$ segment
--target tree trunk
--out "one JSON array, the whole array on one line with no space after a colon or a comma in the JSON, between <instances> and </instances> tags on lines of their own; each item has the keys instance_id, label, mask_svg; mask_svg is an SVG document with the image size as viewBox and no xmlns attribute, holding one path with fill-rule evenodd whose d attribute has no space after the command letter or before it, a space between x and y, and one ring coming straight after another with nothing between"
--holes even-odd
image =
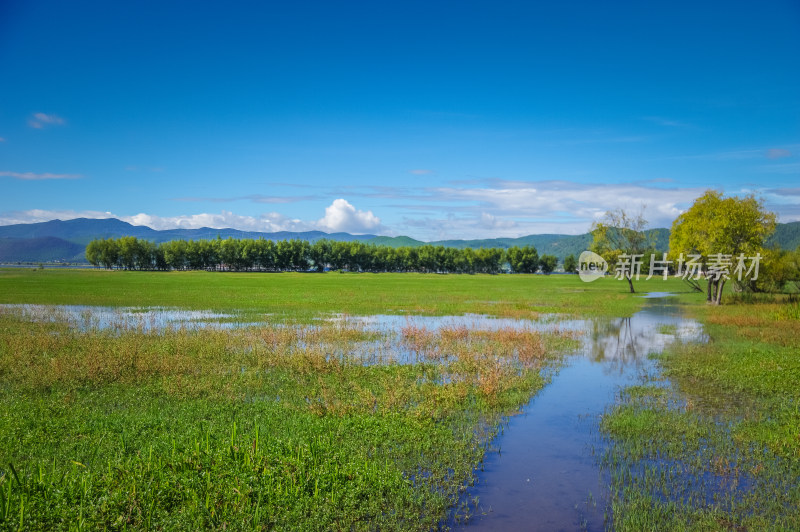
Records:
<instances>
[{"instance_id":1,"label":"tree trunk","mask_svg":"<svg viewBox=\"0 0 800 532\"><path fill-rule=\"evenodd\" d=\"M631 276L626 276L626 278L629 284L630 292L631 293L635 293L634 287Z\"/></svg>"},{"instance_id":2,"label":"tree trunk","mask_svg":"<svg viewBox=\"0 0 800 532\"><path fill-rule=\"evenodd\" d=\"M718 286L715 303L716 305L720 305L721 303L721 299L724 286L725 282L723 279L721 279L717 281Z\"/></svg>"},{"instance_id":3,"label":"tree trunk","mask_svg":"<svg viewBox=\"0 0 800 532\"><path fill-rule=\"evenodd\" d=\"M707 291L707 303L712 303L712 295L714 292L714 282L713 280L709 278L707 282L708 282Z\"/></svg>"}]
</instances>

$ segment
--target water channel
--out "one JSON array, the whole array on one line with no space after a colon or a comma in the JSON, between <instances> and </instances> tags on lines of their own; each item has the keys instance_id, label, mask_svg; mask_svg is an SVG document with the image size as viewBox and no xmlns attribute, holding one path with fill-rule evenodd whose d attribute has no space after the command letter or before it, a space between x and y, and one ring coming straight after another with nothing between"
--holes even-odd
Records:
<instances>
[{"instance_id":1,"label":"water channel","mask_svg":"<svg viewBox=\"0 0 800 532\"><path fill-rule=\"evenodd\" d=\"M509 418L503 432L492 442L496 451L487 455L476 485L468 490L465 500L479 499L471 521L454 527L466 530L543 531L574 530L604 530L610 521L607 480L597 464L603 443L598 433L598 423L606 408L613 404L620 388L638 382L642 375L654 375L658 371L655 363L648 355L662 351L669 343L706 341L700 323L681 316L679 308L665 299L650 298L643 309L630 318L586 320L582 348L568 359L549 384L525 406L520 414Z\"/></svg>"}]
</instances>

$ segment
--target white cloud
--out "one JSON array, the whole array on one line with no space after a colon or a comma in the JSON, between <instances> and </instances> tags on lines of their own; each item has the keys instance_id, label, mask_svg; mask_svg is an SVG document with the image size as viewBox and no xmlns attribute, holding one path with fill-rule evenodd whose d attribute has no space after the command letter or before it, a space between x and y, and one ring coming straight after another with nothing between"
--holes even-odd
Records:
<instances>
[{"instance_id":1,"label":"white cloud","mask_svg":"<svg viewBox=\"0 0 800 532\"><path fill-rule=\"evenodd\" d=\"M165 217L143 213L130 216L121 216L117 218L135 225L144 225L158 230L179 228L184 229L197 229L206 227L215 229L230 228L248 231L268 232L287 231L307 231L315 228L310 224L298 219L291 219L279 213L265 213L256 217L236 214L224 210L219 213L205 213Z\"/></svg>"},{"instance_id":2,"label":"white cloud","mask_svg":"<svg viewBox=\"0 0 800 532\"><path fill-rule=\"evenodd\" d=\"M4 171L0 173L0 177L9 177L22 180L47 180L70 179L77 179L83 176L76 174L64 174L42 173L24 172L24 173Z\"/></svg>"},{"instance_id":3,"label":"white cloud","mask_svg":"<svg viewBox=\"0 0 800 532\"><path fill-rule=\"evenodd\" d=\"M457 201L471 203L473 212L477 214L483 213L515 219L542 221L562 220L572 222L582 221L586 231L592 222L608 210L637 208L645 204L645 216L655 228L667 226L703 192L703 188L670 188L647 186L640 184L583 184L559 181L521 182L507 181L496 181L495 186L475 188L442 188L432 189L437 200L452 202Z\"/></svg>"},{"instance_id":4,"label":"white cloud","mask_svg":"<svg viewBox=\"0 0 800 532\"><path fill-rule=\"evenodd\" d=\"M325 216L317 221L317 226L323 230L334 232L364 233L377 230L381 228L381 220L370 211L364 211L358 210L346 200L341 199L335 199L331 205L325 209Z\"/></svg>"},{"instance_id":5,"label":"white cloud","mask_svg":"<svg viewBox=\"0 0 800 532\"><path fill-rule=\"evenodd\" d=\"M406 217L397 227L396 233L424 240L479 239L505 237L514 237L535 234L568 234L573 235L582 234L588 232L586 222L563 219L550 221L518 220L500 220L499 225L493 225L489 215L455 215L451 213L441 217Z\"/></svg>"},{"instance_id":6,"label":"white cloud","mask_svg":"<svg viewBox=\"0 0 800 532\"><path fill-rule=\"evenodd\" d=\"M193 229L207 227L216 229L233 228L249 231L271 232L282 231L306 231L315 229L314 224L287 217L279 213L264 213L257 217L238 215L228 211L223 211L217 214L207 213L167 217L143 213L130 216L122 216L106 211L45 210L41 209L22 210L0 213L0 225L43 222L56 219L67 220L78 218L90 218L95 219L116 218L134 225L145 225L157 230L178 228Z\"/></svg>"},{"instance_id":7,"label":"white cloud","mask_svg":"<svg viewBox=\"0 0 800 532\"><path fill-rule=\"evenodd\" d=\"M57 219L62 220L68 220L78 218L90 218L94 219L115 218L118 217L109 212L93 211L53 210L32 209L23 211L12 211L0 213L0 225L7 225L44 222Z\"/></svg>"},{"instance_id":8,"label":"white cloud","mask_svg":"<svg viewBox=\"0 0 800 532\"><path fill-rule=\"evenodd\" d=\"M483 211L480 216L480 222L482 226L488 229L509 229L517 226L517 222L513 221L514 220L503 219Z\"/></svg>"},{"instance_id":9,"label":"white cloud","mask_svg":"<svg viewBox=\"0 0 800 532\"><path fill-rule=\"evenodd\" d=\"M30 117L28 121L29 126L36 129L41 129L49 125L63 125L67 122L63 118L54 114L48 114L37 112Z\"/></svg>"},{"instance_id":10,"label":"white cloud","mask_svg":"<svg viewBox=\"0 0 800 532\"><path fill-rule=\"evenodd\" d=\"M511 237L545 233L580 234L587 232L593 222L603 216L606 211L618 209L639 210L645 204L644 214L651 227L669 227L675 218L690 206L706 189L698 187L669 187L660 182L603 184L551 180L547 181L515 181L496 179L466 181L462 187L453 182L453 186L421 188L396 188L392 191L382 187L374 193L366 192L364 196L378 196L397 200L389 207L402 216L401 222L390 224L394 232L424 240Z\"/></svg>"},{"instance_id":11,"label":"white cloud","mask_svg":"<svg viewBox=\"0 0 800 532\"><path fill-rule=\"evenodd\" d=\"M2 137L0 137L0 142L6 142L6 139Z\"/></svg>"},{"instance_id":12,"label":"white cloud","mask_svg":"<svg viewBox=\"0 0 800 532\"><path fill-rule=\"evenodd\" d=\"M410 173L414 175L427 175L433 173L433 171L428 169L414 169L410 170Z\"/></svg>"},{"instance_id":13,"label":"white cloud","mask_svg":"<svg viewBox=\"0 0 800 532\"><path fill-rule=\"evenodd\" d=\"M344 199L336 199L325 211L325 216L316 222L292 218L276 212L264 213L257 216L240 215L224 210L218 213L205 213L170 216L141 213L133 215L117 215L110 212L62 210L44 210L38 209L0 213L0 225L41 222L56 219L66 220L77 218L116 218L134 225L143 225L157 230L172 229L196 229L208 227L214 229L230 228L256 232L307 231L318 229L323 231L361 233L386 229L380 225L380 220L370 211L365 212L356 209Z\"/></svg>"}]
</instances>

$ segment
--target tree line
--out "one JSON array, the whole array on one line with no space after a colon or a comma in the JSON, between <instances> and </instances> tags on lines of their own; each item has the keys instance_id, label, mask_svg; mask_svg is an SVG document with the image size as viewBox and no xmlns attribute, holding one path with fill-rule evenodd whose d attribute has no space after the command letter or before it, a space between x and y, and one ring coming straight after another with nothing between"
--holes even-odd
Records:
<instances>
[{"instance_id":1,"label":"tree line","mask_svg":"<svg viewBox=\"0 0 800 532\"><path fill-rule=\"evenodd\" d=\"M499 248L460 249L442 246L398 247L375 245L357 241L341 241L319 240L313 243L303 240L288 240L246 239L174 240L159 244L127 235L126 237L93 240L86 247L86 258L93 265L110 269L145 270L269 271L315 271L338 270L356 272L395 272L493 274L509 271L513 273L550 273L556 269L558 262L556 256L544 254L540 256L534 246ZM575 273L577 265L574 255L565 260L565 270Z\"/></svg>"}]
</instances>

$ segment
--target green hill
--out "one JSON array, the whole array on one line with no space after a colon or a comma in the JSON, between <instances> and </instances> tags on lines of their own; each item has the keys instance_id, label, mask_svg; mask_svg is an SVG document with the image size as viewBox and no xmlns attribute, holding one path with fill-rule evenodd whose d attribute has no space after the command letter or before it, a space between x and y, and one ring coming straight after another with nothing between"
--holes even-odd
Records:
<instances>
[{"instance_id":1,"label":"green hill","mask_svg":"<svg viewBox=\"0 0 800 532\"><path fill-rule=\"evenodd\" d=\"M17 262L85 262L84 256L85 246L80 244L53 237L39 237L35 238L0 238L0 262L10 263Z\"/></svg>"},{"instance_id":2,"label":"green hill","mask_svg":"<svg viewBox=\"0 0 800 532\"><path fill-rule=\"evenodd\" d=\"M775 231L767 241L767 246L776 246L785 250L796 250L800 245L800 221L781 224L777 224Z\"/></svg>"},{"instance_id":3,"label":"green hill","mask_svg":"<svg viewBox=\"0 0 800 532\"><path fill-rule=\"evenodd\" d=\"M378 236L365 241L369 244L379 246L402 247L418 247L426 244L427 243L405 236L392 237L384 236Z\"/></svg>"}]
</instances>

